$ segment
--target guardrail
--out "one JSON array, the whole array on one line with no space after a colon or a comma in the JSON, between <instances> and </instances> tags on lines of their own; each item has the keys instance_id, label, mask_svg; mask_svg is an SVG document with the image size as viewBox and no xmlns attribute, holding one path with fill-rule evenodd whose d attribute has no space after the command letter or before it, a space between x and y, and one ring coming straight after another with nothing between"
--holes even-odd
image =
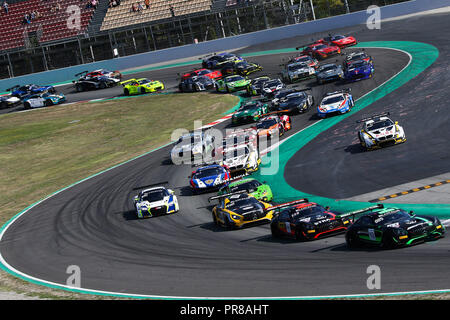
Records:
<instances>
[{"instance_id":1,"label":"guardrail","mask_svg":"<svg viewBox=\"0 0 450 320\"><path fill-rule=\"evenodd\" d=\"M114 70L123 70L158 63L168 62L174 60L204 55L210 53L259 44L282 39L357 25L366 23L368 16L366 10L297 24L290 25L214 40L149 52L86 64L42 72L0 80L0 92L15 85L22 85L31 83L42 84L51 84L63 83L74 79L74 74L87 70L91 70L103 68ZM381 13L381 20L449 6L448 0L413 0L411 1L380 7Z\"/></svg>"}]
</instances>

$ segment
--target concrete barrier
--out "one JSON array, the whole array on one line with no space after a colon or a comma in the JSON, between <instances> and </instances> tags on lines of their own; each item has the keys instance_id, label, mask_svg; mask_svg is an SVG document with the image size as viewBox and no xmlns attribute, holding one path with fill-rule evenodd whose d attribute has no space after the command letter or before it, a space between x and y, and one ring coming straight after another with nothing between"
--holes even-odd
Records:
<instances>
[{"instance_id":1,"label":"concrete barrier","mask_svg":"<svg viewBox=\"0 0 450 320\"><path fill-rule=\"evenodd\" d=\"M365 10L352 13L331 17L313 21L269 29L226 38L154 51L123 57L86 64L42 72L6 79L0 80L0 91L4 91L12 86L32 83L41 84L54 84L73 80L75 74L86 70L93 70L102 68L114 70L121 70L135 68L140 66L203 55L208 53L222 51L232 48L236 48L259 44L281 39L352 26L366 23L368 15ZM387 19L409 14L450 6L449 0L414 0L406 2L381 7L381 19Z\"/></svg>"}]
</instances>

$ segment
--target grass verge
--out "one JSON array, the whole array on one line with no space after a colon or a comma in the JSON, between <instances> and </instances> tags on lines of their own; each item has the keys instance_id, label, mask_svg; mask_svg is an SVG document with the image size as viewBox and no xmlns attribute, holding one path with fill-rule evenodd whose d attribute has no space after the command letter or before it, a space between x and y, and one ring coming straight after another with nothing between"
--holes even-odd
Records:
<instances>
[{"instance_id":1,"label":"grass verge","mask_svg":"<svg viewBox=\"0 0 450 320\"><path fill-rule=\"evenodd\" d=\"M0 171L0 224L4 224L13 216L31 204L58 190L84 178L170 142L171 133L178 128L193 129L195 120L200 120L205 124L218 119L221 115L239 102L239 98L231 95L219 95L204 93L187 94L154 95L100 102L82 103L72 105L51 107L30 112L8 114L0 116L0 161L2 165ZM3 273L0 279L0 288L21 288L19 292L29 291L22 287L33 286L33 296L40 296L36 291L36 286L18 280L11 283L13 277ZM52 296L49 292L57 292L47 288L41 291L44 297ZM63 294L65 298L79 295Z\"/></svg>"}]
</instances>

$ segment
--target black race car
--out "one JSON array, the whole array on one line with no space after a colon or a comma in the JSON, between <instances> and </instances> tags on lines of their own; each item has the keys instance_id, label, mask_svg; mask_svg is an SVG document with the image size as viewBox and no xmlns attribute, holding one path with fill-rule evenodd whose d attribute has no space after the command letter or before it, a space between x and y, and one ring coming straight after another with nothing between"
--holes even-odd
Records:
<instances>
[{"instance_id":1,"label":"black race car","mask_svg":"<svg viewBox=\"0 0 450 320\"><path fill-rule=\"evenodd\" d=\"M398 208L386 208L382 204L342 215L341 217L349 217L354 216L363 212L372 211L360 217L348 228L345 238L348 246L353 247L360 245L373 245L385 248L389 248L406 246L443 237L445 232L445 228L437 217L417 215Z\"/></svg>"},{"instance_id":2,"label":"black race car","mask_svg":"<svg viewBox=\"0 0 450 320\"><path fill-rule=\"evenodd\" d=\"M309 202L307 198L298 200L272 207L275 209L281 209L280 213L271 221L271 232L273 237L280 237L285 236L294 238L298 240L312 240L345 232L351 224L351 219L344 217L340 217L339 212L331 211L328 207L324 207L315 203Z\"/></svg>"},{"instance_id":3,"label":"black race car","mask_svg":"<svg viewBox=\"0 0 450 320\"><path fill-rule=\"evenodd\" d=\"M252 79L250 84L248 85L246 89L248 94L254 96L263 94L262 93L263 84L271 79L267 76L262 76L260 77L259 77Z\"/></svg>"},{"instance_id":4,"label":"black race car","mask_svg":"<svg viewBox=\"0 0 450 320\"><path fill-rule=\"evenodd\" d=\"M265 97L269 98L273 98L274 95L279 91L285 88L286 87L284 83L279 79L272 79L270 80L265 82L263 85L261 92Z\"/></svg>"},{"instance_id":5,"label":"black race car","mask_svg":"<svg viewBox=\"0 0 450 320\"><path fill-rule=\"evenodd\" d=\"M250 74L255 72L260 71L263 69L261 65L256 63L249 62L244 60L245 61L232 62L227 64L221 71L223 75L231 75L236 74L244 76L246 76Z\"/></svg>"},{"instance_id":6,"label":"black race car","mask_svg":"<svg viewBox=\"0 0 450 320\"><path fill-rule=\"evenodd\" d=\"M351 64L356 61L362 60L373 64L373 60L371 56L370 56L363 50L359 51L356 51L348 54L344 60L343 63L343 68L345 69Z\"/></svg>"},{"instance_id":7,"label":"black race car","mask_svg":"<svg viewBox=\"0 0 450 320\"><path fill-rule=\"evenodd\" d=\"M3 95L5 96L0 96L0 109L8 108L13 107L20 104L21 103L21 99L15 96L9 95Z\"/></svg>"},{"instance_id":8,"label":"black race car","mask_svg":"<svg viewBox=\"0 0 450 320\"><path fill-rule=\"evenodd\" d=\"M206 76L193 76L193 77L182 79L179 85L179 91L182 92L194 92L210 90L215 88L215 81Z\"/></svg>"},{"instance_id":9,"label":"black race car","mask_svg":"<svg viewBox=\"0 0 450 320\"><path fill-rule=\"evenodd\" d=\"M306 92L312 88L308 88L300 91L295 91L286 95L286 96L279 98L278 102L272 104L272 111L276 111L289 114L296 113L303 113L309 110L314 104L314 97Z\"/></svg>"},{"instance_id":10,"label":"black race car","mask_svg":"<svg viewBox=\"0 0 450 320\"><path fill-rule=\"evenodd\" d=\"M120 81L120 79L113 77L105 76L107 75L101 76L89 76L88 72L84 71L75 75L81 77L77 80L73 80L72 83L74 83L76 91L79 92L98 89L103 89L117 85Z\"/></svg>"}]
</instances>

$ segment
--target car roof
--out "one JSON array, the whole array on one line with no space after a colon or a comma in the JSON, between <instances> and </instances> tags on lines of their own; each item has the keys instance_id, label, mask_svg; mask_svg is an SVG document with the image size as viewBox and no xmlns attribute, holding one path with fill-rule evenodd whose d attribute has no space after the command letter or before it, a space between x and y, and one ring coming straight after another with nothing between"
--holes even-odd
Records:
<instances>
[{"instance_id":1,"label":"car roof","mask_svg":"<svg viewBox=\"0 0 450 320\"><path fill-rule=\"evenodd\" d=\"M147 193L152 191L161 190L166 190L166 188L162 186L157 186L159 187L155 187L142 190L140 193L141 194Z\"/></svg>"}]
</instances>

